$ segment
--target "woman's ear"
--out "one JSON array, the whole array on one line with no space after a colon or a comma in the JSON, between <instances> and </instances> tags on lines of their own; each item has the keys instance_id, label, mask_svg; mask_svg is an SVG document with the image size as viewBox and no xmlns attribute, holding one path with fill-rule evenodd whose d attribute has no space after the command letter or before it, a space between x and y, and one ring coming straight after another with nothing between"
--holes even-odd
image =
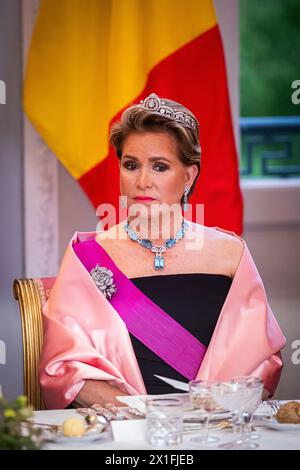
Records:
<instances>
[{"instance_id":1,"label":"woman's ear","mask_svg":"<svg viewBox=\"0 0 300 470\"><path fill-rule=\"evenodd\" d=\"M191 188L192 184L193 186L194 181L198 174L198 170L199 171L197 164L193 164L193 165L186 167L186 177L185 184Z\"/></svg>"}]
</instances>

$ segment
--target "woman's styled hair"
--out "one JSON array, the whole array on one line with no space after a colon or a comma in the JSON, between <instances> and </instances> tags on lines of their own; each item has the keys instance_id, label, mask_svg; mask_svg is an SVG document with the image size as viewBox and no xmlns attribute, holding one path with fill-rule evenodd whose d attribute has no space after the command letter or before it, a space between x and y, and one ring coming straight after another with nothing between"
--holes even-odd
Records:
<instances>
[{"instance_id":1,"label":"woman's styled hair","mask_svg":"<svg viewBox=\"0 0 300 470\"><path fill-rule=\"evenodd\" d=\"M182 163L186 166L190 166L196 164L198 168L198 173L189 191L188 198L192 195L200 172L200 163L201 149L199 141L199 126L197 120L191 111L175 101L159 97L153 93L139 104L133 105L125 110L121 116L121 120L113 124L110 131L110 142L115 149L119 159L121 159L124 141L130 133L147 131L156 132L165 132L174 136L177 144L178 156Z\"/></svg>"}]
</instances>

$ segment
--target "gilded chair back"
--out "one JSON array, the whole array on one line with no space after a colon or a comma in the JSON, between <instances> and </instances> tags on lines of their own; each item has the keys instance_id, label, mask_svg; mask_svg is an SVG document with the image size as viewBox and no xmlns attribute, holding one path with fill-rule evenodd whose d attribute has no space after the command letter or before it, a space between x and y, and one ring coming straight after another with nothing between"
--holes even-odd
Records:
<instances>
[{"instance_id":1,"label":"gilded chair back","mask_svg":"<svg viewBox=\"0 0 300 470\"><path fill-rule=\"evenodd\" d=\"M24 393L28 398L28 403L38 410L45 409L40 387L39 383L38 372L39 360L42 349L43 341L43 331L42 308L49 296L50 292L56 278L41 278L39 279L15 279L13 286L13 290L14 298L18 301L20 310L22 330L23 346L24 382Z\"/></svg>"}]
</instances>

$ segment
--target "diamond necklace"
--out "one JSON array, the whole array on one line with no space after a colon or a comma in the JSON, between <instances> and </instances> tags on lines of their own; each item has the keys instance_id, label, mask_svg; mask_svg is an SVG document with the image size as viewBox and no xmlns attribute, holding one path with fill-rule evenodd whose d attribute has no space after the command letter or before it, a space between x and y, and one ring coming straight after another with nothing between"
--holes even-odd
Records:
<instances>
[{"instance_id":1,"label":"diamond necklace","mask_svg":"<svg viewBox=\"0 0 300 470\"><path fill-rule=\"evenodd\" d=\"M188 223L183 219L181 227L176 234L174 238L169 238L166 242L161 245L154 245L151 240L140 237L129 225L128 220L126 222L124 229L127 233L131 240L138 242L143 247L151 250L155 254L154 263L154 269L159 270L164 269L165 259L164 261L163 254L167 251L165 250L172 248L176 244L178 240L182 239L188 227Z\"/></svg>"}]
</instances>

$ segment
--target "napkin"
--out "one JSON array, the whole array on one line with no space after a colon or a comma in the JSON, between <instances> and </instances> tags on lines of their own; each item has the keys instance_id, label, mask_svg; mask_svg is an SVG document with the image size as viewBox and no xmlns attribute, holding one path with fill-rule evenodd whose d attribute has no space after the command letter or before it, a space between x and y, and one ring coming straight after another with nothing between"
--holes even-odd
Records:
<instances>
[{"instance_id":1,"label":"napkin","mask_svg":"<svg viewBox=\"0 0 300 470\"><path fill-rule=\"evenodd\" d=\"M189 386L187 383L180 381L161 376L154 374L154 376L170 385L176 389L184 391L189 392Z\"/></svg>"},{"instance_id":2,"label":"napkin","mask_svg":"<svg viewBox=\"0 0 300 470\"><path fill-rule=\"evenodd\" d=\"M123 421L111 421L111 426L113 437L115 442L142 441L146 441L146 420L127 420Z\"/></svg>"}]
</instances>

